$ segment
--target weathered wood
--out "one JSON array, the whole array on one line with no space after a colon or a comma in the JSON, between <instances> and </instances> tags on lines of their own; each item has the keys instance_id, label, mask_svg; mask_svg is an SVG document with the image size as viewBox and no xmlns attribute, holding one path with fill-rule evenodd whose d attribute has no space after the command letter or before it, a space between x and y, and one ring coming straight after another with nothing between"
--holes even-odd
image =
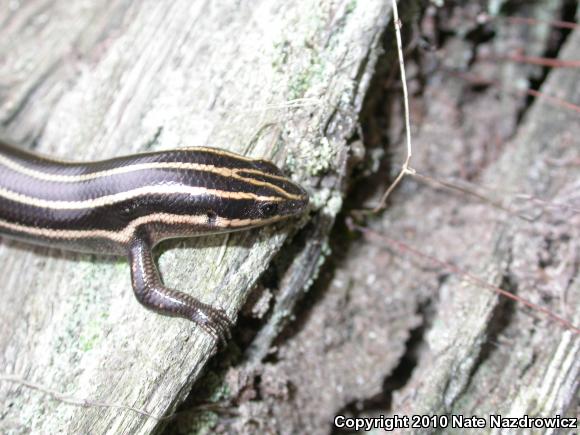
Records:
<instances>
[{"instance_id":1,"label":"weathered wood","mask_svg":"<svg viewBox=\"0 0 580 435\"><path fill-rule=\"evenodd\" d=\"M269 1L238 2L182 1L169 2L116 0L77 2L39 1L10 3L0 11L0 132L25 146L56 157L88 160L147 150L206 144L274 160L311 188L313 208L330 223L339 209L347 148L378 51L380 35L388 17L388 0L351 1ZM0 295L0 364L1 370L74 397L135 407L160 416L174 409L198 377L213 350L211 339L185 321L162 317L141 308L131 294L128 266L124 260L73 254L27 246L4 240L0 243ZM251 288L290 232L286 224L258 231L164 244L159 262L165 283L226 309L233 319ZM73 406L17 384L1 382L1 430L16 433L148 433L159 426L158 420L112 407Z\"/></svg>"},{"instance_id":2,"label":"weathered wood","mask_svg":"<svg viewBox=\"0 0 580 435\"><path fill-rule=\"evenodd\" d=\"M459 278L447 280L441 289L440 309L427 338L429 350L420 360L411 380L398 395L397 408L399 413L475 415L486 418L491 414L516 417L553 417L557 414L576 416L575 403L580 383L580 336L545 315L513 303L466 279ZM580 284L578 278L580 222L576 206L580 172L577 164L571 163L578 158L580 128L576 112L540 98L535 103L520 127L516 138L507 146L499 161L485 171L482 185L495 186L508 197L524 192L534 198L528 202L515 201L509 206L518 213L501 219L497 210L480 213L473 222L473 235L479 240L462 260L462 267L469 261L471 270L491 283L547 308L567 319L576 326L580 324ZM553 70L541 91L548 96L560 97L576 104L580 101L577 72L572 69ZM580 58L580 32L576 31L570 37L560 55L561 60ZM532 223L516 215L532 218ZM557 163L568 160L568 164Z\"/></svg>"},{"instance_id":3,"label":"weathered wood","mask_svg":"<svg viewBox=\"0 0 580 435\"><path fill-rule=\"evenodd\" d=\"M502 209L474 196L408 177L392 197L383 215L366 220L367 236L357 239L343 228L334 232L330 245L334 252L315 287L292 312L295 319L271 348L268 327L261 330L249 353L250 363L229 369L224 388L236 414L215 418L217 433L334 433L332 422L336 414L377 417L381 415L449 415L488 418L483 433L503 433L489 427L489 415L548 417L559 415L577 416L580 350L579 336L543 314L501 297L457 271L461 270L551 310L578 325L580 321L578 186L579 125L576 111L542 97L533 101L522 120L518 115L525 99L512 85L528 78L530 66L479 58L470 65L475 43L485 53L507 56L511 51L465 37L476 27L474 15L465 17L464 10L451 17L446 9L438 25L456 25L438 54L428 53L419 65L409 59L410 85L422 92L412 93L414 151L413 168L440 179L472 179L466 187L506 206ZM366 126L364 140L371 156L384 146L384 137L391 139L392 162L403 162L405 147L401 144L399 100L393 104L381 90L386 88L388 73L378 74L368 99L377 93L376 104L367 107L378 129ZM540 91L576 104L580 101L576 69L553 69ZM493 25L500 35L497 45L528 41L529 28L498 22ZM580 33L573 33L559 54L561 60L580 59ZM363 180L351 196L367 197L379 183L373 178ZM456 71L491 81L488 87L473 86ZM413 433L466 433L465 429L431 428ZM533 37L535 47L526 54L542 55L546 47ZM196 390L194 405L209 397ZM179 433L186 433L193 426L184 422ZM295 277L291 269L286 283L291 287ZM281 313L290 304L280 297ZM198 412L193 418L198 425L204 423ZM443 64L433 69L434 56ZM302 258L307 265L309 256L306 249ZM396 239L414 250L393 243ZM510 41L503 32L514 32ZM542 1L532 5L541 11ZM273 315L268 326L277 325Z\"/></svg>"}]
</instances>

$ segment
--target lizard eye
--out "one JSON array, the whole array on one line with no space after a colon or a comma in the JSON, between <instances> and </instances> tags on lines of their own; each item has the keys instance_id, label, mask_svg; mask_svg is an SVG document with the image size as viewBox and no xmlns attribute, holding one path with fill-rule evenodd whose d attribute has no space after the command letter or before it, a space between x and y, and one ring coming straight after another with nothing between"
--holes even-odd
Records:
<instances>
[{"instance_id":1,"label":"lizard eye","mask_svg":"<svg viewBox=\"0 0 580 435\"><path fill-rule=\"evenodd\" d=\"M265 216L269 216L274 214L277 212L278 208L278 204L274 203L270 203L266 202L266 203L261 204L259 208L260 209L260 213Z\"/></svg>"}]
</instances>

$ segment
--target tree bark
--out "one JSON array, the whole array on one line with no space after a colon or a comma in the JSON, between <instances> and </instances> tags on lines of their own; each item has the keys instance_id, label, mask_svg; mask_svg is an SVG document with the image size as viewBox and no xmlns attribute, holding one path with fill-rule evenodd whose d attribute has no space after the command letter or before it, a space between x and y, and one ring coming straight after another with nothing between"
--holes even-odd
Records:
<instances>
[{"instance_id":1,"label":"tree bark","mask_svg":"<svg viewBox=\"0 0 580 435\"><path fill-rule=\"evenodd\" d=\"M252 295L230 346L211 361L214 345L210 338L186 321L162 317L144 310L132 297L127 261L36 248L2 239L0 244L1 304L0 367L19 382L0 382L0 429L17 433L147 433L160 430L167 422L113 405L133 407L156 416L170 415L189 393L178 417L164 433L332 433L334 416L444 415L486 418L486 432L505 433L491 428L489 416L578 416L580 341L578 333L539 312L496 295L492 284L546 308L578 326L580 319L578 187L580 125L574 108L544 96L528 102L515 86L543 75L536 67L509 58L520 49L530 56L544 56L555 31L544 22L563 8L561 0L519 3L516 12L540 19L533 27L499 20L481 25L480 3L454 4L419 14L418 2L400 2L405 40L412 44L406 52L413 130L413 167L420 173L461 186L459 190L407 176L392 196L384 213L359 222L367 229L360 236L334 220L346 201L345 213L374 204L405 158L400 97L396 92L394 39L388 28L390 0L345 1L161 2L148 1L74 2L36 0L28 3L13 2L0 17L0 116L3 133L25 147L58 157L89 160L148 150L207 144L273 160L311 191L312 209L302 220L244 233L164 243L158 259L165 283L225 309L235 319L248 295ZM544 95L580 104L577 69L551 69L540 90ZM580 59L580 31L572 31L557 57L563 61ZM438 45L436 52L422 49L416 30ZM37 384L60 393L57 398L30 388ZM451 432L434 426L413 432ZM87 406L66 402L86 398ZM464 186L482 196L466 195Z\"/></svg>"},{"instance_id":2,"label":"tree bark","mask_svg":"<svg viewBox=\"0 0 580 435\"><path fill-rule=\"evenodd\" d=\"M328 259L312 289L292 311L294 317L275 342L262 340L275 316L261 329L242 362L228 369L222 384L235 414L210 420L210 412L196 407L210 396L199 385L191 394L191 410L197 410L166 432L183 434L192 428L210 428L217 433L338 433L333 423L335 415L379 417L408 416L410 425L396 433L465 433L467 427L452 426L451 417L472 421L471 416L483 418L482 433L516 433L513 429L492 428L490 416L517 417L578 416L579 332L541 312L495 294L493 285L555 313L578 327L579 309L578 134L577 111L565 103L579 104L577 72L572 68L552 69L540 90L542 96L528 102L518 85L543 74L534 66L508 58L519 48L529 56L544 57L549 41L555 39L545 21L523 26L499 19L493 22L493 39L480 27L478 10L451 4L436 17L425 13L417 24L434 41L439 41L425 30L444 33L440 47L429 52L408 49L407 63L413 131L413 169L459 187L454 190L423 178L406 177L383 214L363 220L363 238L338 223L330 238ZM368 164L357 170L362 176L348 194L345 213L353 219L353 209L374 205L406 157L400 96L393 96L392 36L387 32L385 57L380 60L361 115ZM558 56L562 63L579 58L580 33L570 33ZM514 13L545 20L545 10L558 10L550 1L524 5ZM427 427L411 429L412 416L436 416ZM388 142L388 156L380 154ZM283 296L276 303L287 308ZM384 165L376 172L379 159ZM554 433L547 428L538 433Z\"/></svg>"},{"instance_id":3,"label":"tree bark","mask_svg":"<svg viewBox=\"0 0 580 435\"><path fill-rule=\"evenodd\" d=\"M388 0L368 0L363 6L352 1L270 1L236 2L184 1L167 2L145 1L73 2L39 1L10 3L0 14L0 118L3 134L24 147L56 157L86 161L137 152L205 144L275 161L311 190L313 209L317 215L317 240L309 240L310 265L316 265L330 225L340 208L345 173L348 139L352 134L379 49L379 39L388 18ZM156 416L169 414L182 400L201 373L215 346L212 340L189 322L159 316L140 307L131 293L127 261L26 246L3 239L0 245L1 303L0 365L5 373L0 386L1 428L16 433L150 433L164 423L154 418L106 404L134 407ZM167 243L160 248L159 265L165 283L225 309L234 319L247 295L297 223L230 235ZM58 399L7 380L8 375L60 392ZM85 408L65 402L62 395L88 401Z\"/></svg>"}]
</instances>

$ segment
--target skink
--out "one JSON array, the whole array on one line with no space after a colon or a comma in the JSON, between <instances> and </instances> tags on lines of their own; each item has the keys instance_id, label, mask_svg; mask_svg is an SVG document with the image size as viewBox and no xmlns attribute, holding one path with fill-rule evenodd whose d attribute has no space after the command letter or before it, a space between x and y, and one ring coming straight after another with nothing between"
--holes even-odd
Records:
<instances>
[{"instance_id":1,"label":"skink","mask_svg":"<svg viewBox=\"0 0 580 435\"><path fill-rule=\"evenodd\" d=\"M214 308L185 293L165 287L161 280L152 255L152 248L161 241L170 238L198 236L246 229L267 224L302 213L308 202L308 196L303 188L289 180L273 163L252 159L220 149L198 147L146 153L94 162L70 162L58 161L25 151L0 140L0 234L27 242L83 252L127 256L130 263L132 286L137 300L146 307L160 313L190 319L217 339L225 340L229 335L230 321L223 310Z\"/></svg>"}]
</instances>

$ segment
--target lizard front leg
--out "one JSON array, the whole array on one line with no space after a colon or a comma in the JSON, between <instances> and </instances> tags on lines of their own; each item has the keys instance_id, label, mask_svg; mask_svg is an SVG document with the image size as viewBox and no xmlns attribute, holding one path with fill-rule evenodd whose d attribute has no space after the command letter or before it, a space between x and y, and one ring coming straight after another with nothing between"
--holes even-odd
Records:
<instances>
[{"instance_id":1,"label":"lizard front leg","mask_svg":"<svg viewBox=\"0 0 580 435\"><path fill-rule=\"evenodd\" d=\"M136 238L129 248L129 257L133 290L138 301L144 306L161 314L186 318L194 322L219 341L225 342L230 336L231 321L223 310L214 308L185 293L168 288L161 281L152 253L152 248L145 238Z\"/></svg>"}]
</instances>

